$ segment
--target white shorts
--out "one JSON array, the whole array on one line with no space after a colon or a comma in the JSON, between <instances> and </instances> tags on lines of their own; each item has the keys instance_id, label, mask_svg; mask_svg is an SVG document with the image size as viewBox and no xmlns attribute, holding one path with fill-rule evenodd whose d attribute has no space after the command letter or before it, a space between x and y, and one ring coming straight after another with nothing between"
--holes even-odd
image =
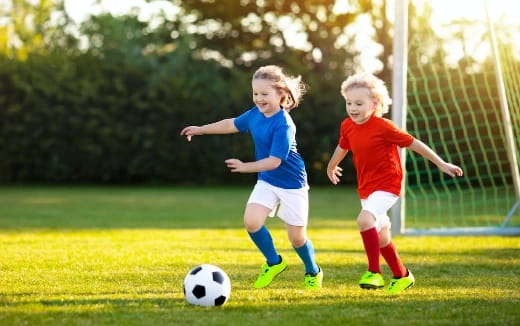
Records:
<instances>
[{"instance_id":1,"label":"white shorts","mask_svg":"<svg viewBox=\"0 0 520 326\"><path fill-rule=\"evenodd\" d=\"M395 204L399 197L394 194L388 192L382 191L376 191L371 194L365 199L361 199L362 210L370 212L375 218L375 225L377 232L380 232L383 227L386 226L390 227L391 225L390 220L386 212Z\"/></svg>"},{"instance_id":2,"label":"white shorts","mask_svg":"<svg viewBox=\"0 0 520 326\"><path fill-rule=\"evenodd\" d=\"M309 205L308 194L309 187L308 186L298 189L285 189L273 186L266 182L261 180L259 180L255 186L249 198L247 203L254 203L262 205L272 210L269 216L274 217L278 207L278 211L276 215L286 223L295 226L306 226L308 222Z\"/></svg>"}]
</instances>

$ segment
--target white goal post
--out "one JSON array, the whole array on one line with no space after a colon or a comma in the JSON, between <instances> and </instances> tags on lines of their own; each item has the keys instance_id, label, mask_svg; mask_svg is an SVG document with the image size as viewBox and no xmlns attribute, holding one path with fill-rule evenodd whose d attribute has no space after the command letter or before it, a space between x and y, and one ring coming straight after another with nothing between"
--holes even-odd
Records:
<instances>
[{"instance_id":1,"label":"white goal post","mask_svg":"<svg viewBox=\"0 0 520 326\"><path fill-rule=\"evenodd\" d=\"M514 132L512 127L511 114L508 107L508 101L506 97L506 90L502 76L501 65L494 32L493 23L489 14L487 0L483 0L482 6L486 13L489 41L493 59L496 78L497 97L499 98L503 129L503 133L506 139L505 143L508 161L510 167L515 199L512 207L507 208L508 211L500 225L476 225L464 226L450 225L443 227L417 228L406 224L407 190L407 173L406 169L407 157L406 149L400 149L401 161L405 177L403 179L402 195L391 211L392 229L392 234L423 235L481 235L485 234L508 235L520 235L520 227L510 226L510 222L520 206L520 180ZM408 35L408 0L395 0L394 23L392 90L392 120L402 129L407 130L408 103L407 99L409 95L407 87L408 81L408 50L409 46ZM462 206L466 204L463 200L459 200ZM456 191L462 192L464 189L457 188ZM459 196L464 199L464 194ZM465 212L464 207L460 211ZM414 130L410 130L413 135Z\"/></svg>"}]
</instances>

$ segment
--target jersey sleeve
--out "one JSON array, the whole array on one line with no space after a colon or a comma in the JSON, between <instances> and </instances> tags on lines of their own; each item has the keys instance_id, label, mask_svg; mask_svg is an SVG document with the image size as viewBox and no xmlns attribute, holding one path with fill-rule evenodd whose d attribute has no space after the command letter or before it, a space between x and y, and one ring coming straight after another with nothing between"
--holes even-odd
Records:
<instances>
[{"instance_id":1,"label":"jersey sleeve","mask_svg":"<svg viewBox=\"0 0 520 326\"><path fill-rule=\"evenodd\" d=\"M388 141L402 148L410 146L415 138L407 132L399 128L393 121L385 119L387 126L385 136Z\"/></svg>"},{"instance_id":2,"label":"jersey sleeve","mask_svg":"<svg viewBox=\"0 0 520 326\"><path fill-rule=\"evenodd\" d=\"M248 110L234 119L234 123L235 127L240 131L238 132L245 132L249 131L249 122L251 111L252 110Z\"/></svg>"},{"instance_id":3,"label":"jersey sleeve","mask_svg":"<svg viewBox=\"0 0 520 326\"><path fill-rule=\"evenodd\" d=\"M346 150L350 150L350 144L347 137L346 136L346 131L345 133L347 126L347 119L346 119L341 123L340 130L340 134L339 141L338 145L343 149Z\"/></svg>"}]
</instances>

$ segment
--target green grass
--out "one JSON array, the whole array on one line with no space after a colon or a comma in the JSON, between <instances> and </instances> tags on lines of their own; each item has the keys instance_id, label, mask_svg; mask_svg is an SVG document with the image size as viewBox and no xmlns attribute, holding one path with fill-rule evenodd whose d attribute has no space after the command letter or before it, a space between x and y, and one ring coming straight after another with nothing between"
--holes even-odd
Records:
<instances>
[{"instance_id":1,"label":"green grass","mask_svg":"<svg viewBox=\"0 0 520 326\"><path fill-rule=\"evenodd\" d=\"M299 325L520 325L520 239L515 237L398 237L394 239L403 260L413 271L417 280L416 286L397 297L386 297L382 291L365 291L358 288L357 281L366 268L366 261L354 220L359 208L354 189L333 187L311 189L311 218L308 232L315 245L317 258L325 273L324 288L318 292L302 291L303 267L289 243L282 223L277 218L267 221L276 244L289 263L289 268L268 288L261 290L251 289L262 259L242 227L242 215L250 188L131 188L94 187L0 187L0 325ZM200 263L215 263L227 272L232 282L232 297L222 308L205 308L187 305L182 296L182 280L189 269ZM383 263L384 277L389 278L390 272Z\"/></svg>"},{"instance_id":2,"label":"green grass","mask_svg":"<svg viewBox=\"0 0 520 326\"><path fill-rule=\"evenodd\" d=\"M475 189L467 189L463 190L449 189L440 190L435 187L428 188L408 187L406 205L406 224L413 228L419 229L457 227L461 228L482 227L500 227L514 206L516 199L514 187L510 184L502 187L482 187ZM508 222L506 227L520 227L520 211L517 210Z\"/></svg>"}]
</instances>

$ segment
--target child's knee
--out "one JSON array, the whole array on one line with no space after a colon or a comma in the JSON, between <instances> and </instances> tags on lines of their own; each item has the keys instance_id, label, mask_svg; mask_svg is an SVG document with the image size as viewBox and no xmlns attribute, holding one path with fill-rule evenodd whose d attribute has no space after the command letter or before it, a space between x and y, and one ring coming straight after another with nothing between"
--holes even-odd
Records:
<instances>
[{"instance_id":1,"label":"child's knee","mask_svg":"<svg viewBox=\"0 0 520 326\"><path fill-rule=\"evenodd\" d=\"M292 230L288 233L288 237L291 244L294 248L299 248L303 246L307 240L306 233L304 229L295 229L297 230Z\"/></svg>"},{"instance_id":2,"label":"child's knee","mask_svg":"<svg viewBox=\"0 0 520 326\"><path fill-rule=\"evenodd\" d=\"M290 241L291 243L294 248L299 248L305 245L306 239L305 237L296 237L298 238L290 239Z\"/></svg>"},{"instance_id":3,"label":"child's knee","mask_svg":"<svg viewBox=\"0 0 520 326\"><path fill-rule=\"evenodd\" d=\"M391 240L391 236L390 229L388 226L384 226L379 233L380 243L380 248L384 248L385 247L389 244Z\"/></svg>"},{"instance_id":4,"label":"child's knee","mask_svg":"<svg viewBox=\"0 0 520 326\"><path fill-rule=\"evenodd\" d=\"M244 226L248 233L254 233L256 232L264 225L263 220L257 218L253 218L246 216L244 218Z\"/></svg>"},{"instance_id":5,"label":"child's knee","mask_svg":"<svg viewBox=\"0 0 520 326\"><path fill-rule=\"evenodd\" d=\"M369 229L375 226L375 218L370 212L366 211L363 210L358 216L357 221L358 226L360 230L364 231Z\"/></svg>"},{"instance_id":6,"label":"child's knee","mask_svg":"<svg viewBox=\"0 0 520 326\"><path fill-rule=\"evenodd\" d=\"M258 231L262 226L262 224L256 223L249 221L244 221L244 225L247 232L252 233L254 233Z\"/></svg>"}]
</instances>

